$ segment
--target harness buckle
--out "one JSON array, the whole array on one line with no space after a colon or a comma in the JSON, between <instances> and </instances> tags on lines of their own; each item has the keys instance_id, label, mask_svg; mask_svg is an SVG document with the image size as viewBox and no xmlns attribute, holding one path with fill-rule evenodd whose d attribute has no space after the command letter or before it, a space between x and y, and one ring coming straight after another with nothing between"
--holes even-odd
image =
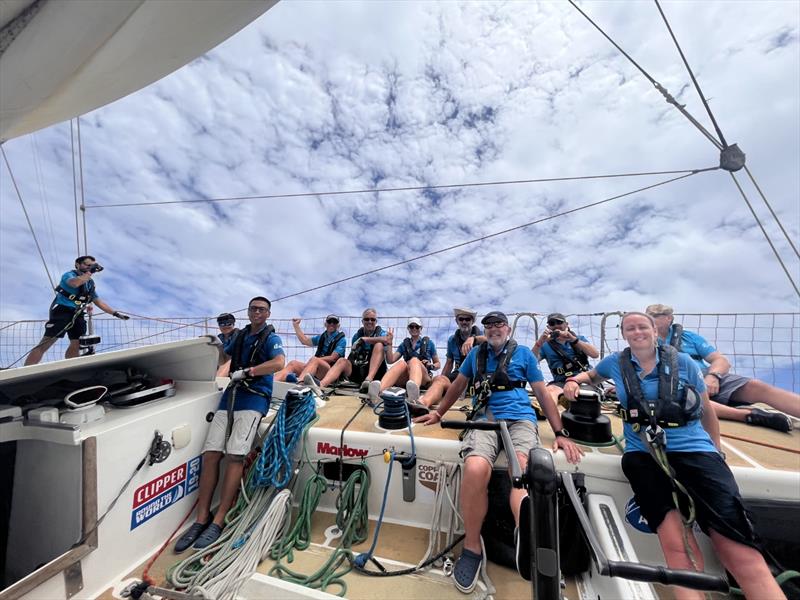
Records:
<instances>
[{"instance_id":1,"label":"harness buckle","mask_svg":"<svg viewBox=\"0 0 800 600\"><path fill-rule=\"evenodd\" d=\"M665 447L666 445L665 432L659 425L655 424L656 425L651 424L645 429L645 433L648 443L657 447Z\"/></svg>"}]
</instances>

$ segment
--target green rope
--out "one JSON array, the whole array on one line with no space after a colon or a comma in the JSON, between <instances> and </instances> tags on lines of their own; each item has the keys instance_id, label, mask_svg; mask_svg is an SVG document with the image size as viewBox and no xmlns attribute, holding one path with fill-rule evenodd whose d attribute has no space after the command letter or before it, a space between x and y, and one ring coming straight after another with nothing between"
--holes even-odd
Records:
<instances>
[{"instance_id":1,"label":"green rope","mask_svg":"<svg viewBox=\"0 0 800 600\"><path fill-rule=\"evenodd\" d=\"M624 445L624 435L616 436L612 434L612 440L607 442L595 443L578 440L570 438L576 443L583 446L592 447L607 447L616 446L622 453L625 450Z\"/></svg>"},{"instance_id":2,"label":"green rope","mask_svg":"<svg viewBox=\"0 0 800 600\"><path fill-rule=\"evenodd\" d=\"M311 531L311 521L320 499L327 487L327 480L316 472L315 475L306 482L301 499L296 520L292 527L272 548L270 554L271 558L276 561L287 556L290 564L294 559L293 552L295 548L302 551L310 547Z\"/></svg>"},{"instance_id":3,"label":"green rope","mask_svg":"<svg viewBox=\"0 0 800 600\"><path fill-rule=\"evenodd\" d=\"M348 588L342 577L352 570L352 556L351 546L367 540L369 526L368 505L368 498L370 478L366 468L355 470L345 483L337 502L336 524L343 533L338 546L322 567L308 575L292 571L282 564L279 558L268 574L310 588L326 591L329 586L339 586L337 595L344 596ZM306 485L303 496L304 498L307 490L310 497L314 493L307 488L317 485L312 478Z\"/></svg>"}]
</instances>

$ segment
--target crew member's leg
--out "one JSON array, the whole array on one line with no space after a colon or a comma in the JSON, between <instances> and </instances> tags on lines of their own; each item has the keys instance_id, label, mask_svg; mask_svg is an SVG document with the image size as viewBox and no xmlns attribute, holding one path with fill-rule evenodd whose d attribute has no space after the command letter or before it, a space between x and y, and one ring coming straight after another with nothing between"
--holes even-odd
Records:
<instances>
[{"instance_id":1,"label":"crew member's leg","mask_svg":"<svg viewBox=\"0 0 800 600\"><path fill-rule=\"evenodd\" d=\"M70 339L68 347L65 353L65 359L75 358L79 356L80 348L79 344L79 340L75 339Z\"/></svg>"},{"instance_id":2,"label":"crew member's leg","mask_svg":"<svg viewBox=\"0 0 800 600\"><path fill-rule=\"evenodd\" d=\"M674 569L695 570L690 557L687 553L684 543L683 532L684 526L680 514L674 509L667 513L658 528L657 533L667 566ZM676 600L704 600L704 594L698 591L677 586L671 586ZM702 571L704 567L703 557L692 530L688 530L686 534L695 562L698 571Z\"/></svg>"},{"instance_id":3,"label":"crew member's leg","mask_svg":"<svg viewBox=\"0 0 800 600\"><path fill-rule=\"evenodd\" d=\"M365 379L365 381L372 381L378 377L378 373L382 366L385 365L384 356L384 344L379 342L373 345L370 359L369 370Z\"/></svg>"},{"instance_id":4,"label":"crew member's leg","mask_svg":"<svg viewBox=\"0 0 800 600\"><path fill-rule=\"evenodd\" d=\"M276 373L275 372L274 379L276 381L286 381L286 377L291 373L296 376L300 375L304 367L304 363L296 360L292 360L282 369Z\"/></svg>"},{"instance_id":5,"label":"crew member's leg","mask_svg":"<svg viewBox=\"0 0 800 600\"><path fill-rule=\"evenodd\" d=\"M379 388L381 392L395 385L403 386L409 380L409 365L405 361L401 360L392 365L380 381L380 386Z\"/></svg>"},{"instance_id":6,"label":"crew member's leg","mask_svg":"<svg viewBox=\"0 0 800 600\"><path fill-rule=\"evenodd\" d=\"M480 533L488 508L488 485L491 475L492 466L484 456L473 455L466 458L464 462L464 470L461 488L461 508L465 532L464 547L477 554L481 553Z\"/></svg>"},{"instance_id":7,"label":"crew member's leg","mask_svg":"<svg viewBox=\"0 0 800 600\"><path fill-rule=\"evenodd\" d=\"M752 379L731 394L731 398L734 402L750 404L758 402L764 403L776 409L800 419L800 395L775 387L756 379Z\"/></svg>"},{"instance_id":8,"label":"crew member's leg","mask_svg":"<svg viewBox=\"0 0 800 600\"><path fill-rule=\"evenodd\" d=\"M439 375L434 378L430 386L424 395L420 398L420 402L429 408L441 401L450 385L451 381L447 376Z\"/></svg>"},{"instance_id":9,"label":"crew member's leg","mask_svg":"<svg viewBox=\"0 0 800 600\"><path fill-rule=\"evenodd\" d=\"M56 342L58 338L45 336L28 355L24 363L25 366L38 364L42 359L47 350Z\"/></svg>"},{"instance_id":10,"label":"crew member's leg","mask_svg":"<svg viewBox=\"0 0 800 600\"><path fill-rule=\"evenodd\" d=\"M87 331L87 324L82 312L74 317L74 313L70 313L70 322L73 324L68 328L66 332L70 342L65 354L66 359L74 358L79 356L80 348L80 344L79 340L81 336L85 335Z\"/></svg>"},{"instance_id":11,"label":"crew member's leg","mask_svg":"<svg viewBox=\"0 0 800 600\"><path fill-rule=\"evenodd\" d=\"M771 573L763 557L756 549L728 538L711 529L710 535L712 543L720 560L725 568L732 573L747 598L754 598L785 599L786 597Z\"/></svg>"},{"instance_id":12,"label":"crew member's leg","mask_svg":"<svg viewBox=\"0 0 800 600\"><path fill-rule=\"evenodd\" d=\"M546 388L556 406L559 406L559 401L561 398L561 406L567 401L562 399L563 392L563 388L564 382L559 382L552 381L547 384Z\"/></svg>"},{"instance_id":13,"label":"crew member's leg","mask_svg":"<svg viewBox=\"0 0 800 600\"><path fill-rule=\"evenodd\" d=\"M338 381L342 376L349 377L352 372L352 363L346 358L339 358L320 382L320 387L327 387L332 385Z\"/></svg>"},{"instance_id":14,"label":"crew member's leg","mask_svg":"<svg viewBox=\"0 0 800 600\"><path fill-rule=\"evenodd\" d=\"M304 366L299 376L300 380L304 378L306 374L310 374L318 379L322 379L331 369L331 365L318 357L312 357Z\"/></svg>"}]
</instances>

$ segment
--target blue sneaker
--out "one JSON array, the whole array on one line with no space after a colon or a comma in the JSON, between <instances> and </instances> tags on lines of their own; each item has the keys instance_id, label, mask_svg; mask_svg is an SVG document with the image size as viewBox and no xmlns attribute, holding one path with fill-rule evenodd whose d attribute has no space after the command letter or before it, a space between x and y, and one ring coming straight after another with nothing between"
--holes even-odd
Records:
<instances>
[{"instance_id":1,"label":"blue sneaker","mask_svg":"<svg viewBox=\"0 0 800 600\"><path fill-rule=\"evenodd\" d=\"M174 552L178 554L183 552L192 545L209 525L211 521L204 523L195 522L177 541L174 548Z\"/></svg>"},{"instance_id":2,"label":"blue sneaker","mask_svg":"<svg viewBox=\"0 0 800 600\"><path fill-rule=\"evenodd\" d=\"M286 377L286 382L291 383L296 383L299 381L298 380L297 376L293 373L289 373Z\"/></svg>"},{"instance_id":3,"label":"blue sneaker","mask_svg":"<svg viewBox=\"0 0 800 600\"><path fill-rule=\"evenodd\" d=\"M222 527L212 522L203 532L194 544L193 548L198 549L203 549L209 546L218 540L222 532Z\"/></svg>"}]
</instances>

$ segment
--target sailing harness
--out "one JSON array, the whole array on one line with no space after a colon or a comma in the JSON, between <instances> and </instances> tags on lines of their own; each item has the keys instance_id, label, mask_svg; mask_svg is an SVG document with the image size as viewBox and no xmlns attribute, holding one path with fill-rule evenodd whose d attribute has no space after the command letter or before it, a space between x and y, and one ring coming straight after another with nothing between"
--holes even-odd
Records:
<instances>
[{"instance_id":1,"label":"sailing harness","mask_svg":"<svg viewBox=\"0 0 800 600\"><path fill-rule=\"evenodd\" d=\"M236 332L231 353L230 374L238 370L253 367L260 363L258 359L258 353L275 330L272 325L266 325L259 333L247 357L242 356L245 338L250 335L251 325L249 324L242 329ZM226 446L232 431L234 417L236 394L240 386L249 392L267 399L268 405L271 399L268 395L251 387L250 383L261 380L263 376L252 376L245 380L231 381L229 385L231 391L227 405L227 420L225 440Z\"/></svg>"},{"instance_id":2,"label":"sailing harness","mask_svg":"<svg viewBox=\"0 0 800 600\"><path fill-rule=\"evenodd\" d=\"M340 331L330 336L326 332L319 336L315 357L324 357L332 355L337 345L346 335Z\"/></svg>"},{"instance_id":3,"label":"sailing harness","mask_svg":"<svg viewBox=\"0 0 800 600\"><path fill-rule=\"evenodd\" d=\"M96 296L94 282L90 280L78 287L76 292L71 292L61 285L54 288L55 292L75 304L77 308L80 308L92 301ZM76 274L76 277L81 275L77 271L71 271Z\"/></svg>"},{"instance_id":4,"label":"sailing harness","mask_svg":"<svg viewBox=\"0 0 800 600\"><path fill-rule=\"evenodd\" d=\"M430 352L430 338L426 336L421 338L420 346L418 351L414 350L412 341L410 337L405 338L401 346L401 354L406 361L416 358L422 362L423 366L427 369L429 374L432 372L433 367L432 360L432 356Z\"/></svg>"},{"instance_id":5,"label":"sailing harness","mask_svg":"<svg viewBox=\"0 0 800 600\"><path fill-rule=\"evenodd\" d=\"M673 323L672 328L672 333L668 341L667 340L668 345L676 349L677 351L682 352L682 346L683 342L682 337L684 330L681 324ZM703 361L704 357L694 354L690 354L691 358L696 361Z\"/></svg>"},{"instance_id":6,"label":"sailing harness","mask_svg":"<svg viewBox=\"0 0 800 600\"><path fill-rule=\"evenodd\" d=\"M589 370L589 362L587 354L576 345L581 341L577 339L573 342L569 342L575 356L570 357L565 351L561 343L551 340L547 342L551 350L557 354L562 362L562 366L551 370L556 377L565 379Z\"/></svg>"},{"instance_id":7,"label":"sailing harness","mask_svg":"<svg viewBox=\"0 0 800 600\"><path fill-rule=\"evenodd\" d=\"M505 353L498 361L497 367L493 373L487 375L486 371L489 349L488 341L482 343L479 347L476 359L476 372L474 378L477 395L471 409L467 414L467 420L472 420L485 409L493 392L498 391L506 391L518 388L524 388L527 384L527 380L511 380L507 372L507 368L518 345L515 340L509 339L504 347Z\"/></svg>"},{"instance_id":8,"label":"sailing harness","mask_svg":"<svg viewBox=\"0 0 800 600\"><path fill-rule=\"evenodd\" d=\"M356 336L356 341L353 345L350 353L347 359L355 366L363 366L368 365L370 360L373 346L366 348L363 338L367 335L364 326L358 329ZM376 326L376 328L369 337L383 337L383 331L380 326Z\"/></svg>"},{"instance_id":9,"label":"sailing harness","mask_svg":"<svg viewBox=\"0 0 800 600\"><path fill-rule=\"evenodd\" d=\"M673 428L683 426L702 417L702 401L695 389L679 377L678 351L670 345L663 345L658 348L659 353L658 376L658 394L655 400L645 400L639 377L632 363L630 347L619 354L619 363L628 404L627 409L620 407L620 415L625 422L630 423L656 463L668 477L672 485L672 501L681 518L684 549L694 568L699 568L688 538L688 532L696 519L696 509L694 500L684 485L677 480L675 471L668 462L665 428ZM686 513L681 509L680 494L686 499Z\"/></svg>"}]
</instances>

